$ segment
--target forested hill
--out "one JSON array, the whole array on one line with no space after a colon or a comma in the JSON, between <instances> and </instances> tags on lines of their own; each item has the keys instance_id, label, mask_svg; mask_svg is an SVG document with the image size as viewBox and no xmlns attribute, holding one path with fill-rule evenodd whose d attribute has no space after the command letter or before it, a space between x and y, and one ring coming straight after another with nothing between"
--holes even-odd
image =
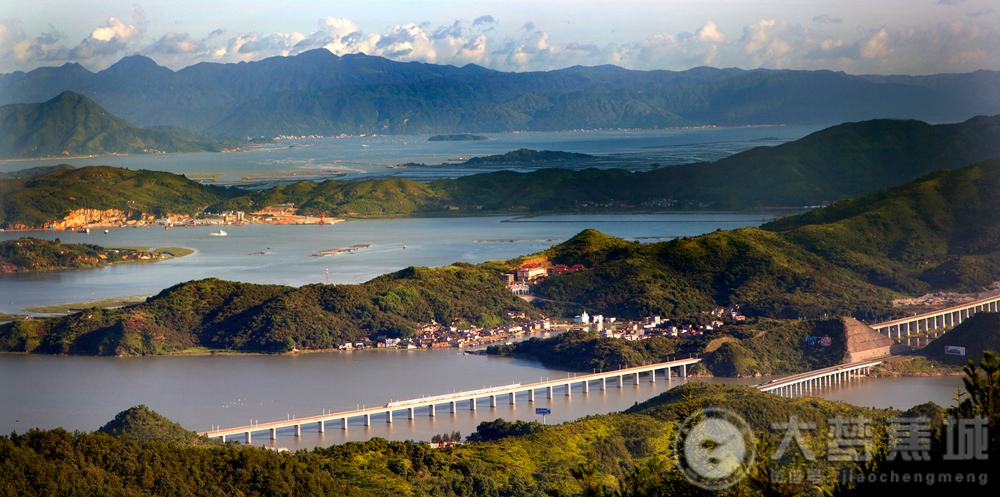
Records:
<instances>
[{"instance_id":1,"label":"forested hill","mask_svg":"<svg viewBox=\"0 0 1000 497\"><path fill-rule=\"evenodd\" d=\"M31 158L65 156L219 151L244 147L250 144L247 140L229 136L216 136L173 128L143 128L134 126L107 111L85 96L67 91L46 102L35 104L14 104L0 107L0 158Z\"/></svg>"},{"instance_id":2,"label":"forested hill","mask_svg":"<svg viewBox=\"0 0 1000 497\"><path fill-rule=\"evenodd\" d=\"M76 169L64 169L33 177L0 181L0 227L42 228L46 223L61 220L71 212L79 209L118 210L128 215L149 214L159 216L169 213L193 215L206 206L237 195L245 195L243 191L203 185L176 174L142 170L136 171L106 166L95 166Z\"/></svg>"},{"instance_id":3,"label":"forested hill","mask_svg":"<svg viewBox=\"0 0 1000 497\"><path fill-rule=\"evenodd\" d=\"M216 350L271 353L305 349L324 349L378 335L409 338L419 327L432 323L465 323L488 327L506 322L508 311L524 311L529 316L538 316L537 311L505 288L497 272L460 263L442 268L410 268L357 285L310 285L298 288L275 285L245 284L212 279L183 283L167 289L141 304L119 309L90 309L65 317L17 321L0 326L0 351L17 351L52 354L97 355L154 355L201 347Z\"/></svg>"},{"instance_id":4,"label":"forested hill","mask_svg":"<svg viewBox=\"0 0 1000 497\"><path fill-rule=\"evenodd\" d=\"M532 257L547 257L551 263L586 264L590 269L547 279L540 284L535 294L562 302L573 302L593 313L634 318L652 315L676 316L720 306L741 305L746 314L787 318L850 315L863 319L882 319L892 314L890 300L902 295L919 295L937 290L980 291L1000 277L1000 159L955 170L941 170L910 183L892 189L766 224L761 228L746 228L645 245L623 241L589 230L567 242Z\"/></svg>"},{"instance_id":5,"label":"forested hill","mask_svg":"<svg viewBox=\"0 0 1000 497\"><path fill-rule=\"evenodd\" d=\"M960 121L978 114L1000 114L996 90L1000 74L994 71L920 77L865 77L830 71L750 70L699 67L684 71L633 71L614 66L576 67L544 72L509 73L489 70L472 64L462 67L411 62L402 63L362 54L336 56L323 48L291 56L234 64L200 63L174 72L141 55L128 56L97 74L75 64L0 75L0 104L45 101L66 90L86 94L115 114L141 126L172 125L239 136L352 133L431 134L589 129L654 128L694 125L728 125L808 123L829 124L879 118L919 119L937 122Z\"/></svg>"}]
</instances>

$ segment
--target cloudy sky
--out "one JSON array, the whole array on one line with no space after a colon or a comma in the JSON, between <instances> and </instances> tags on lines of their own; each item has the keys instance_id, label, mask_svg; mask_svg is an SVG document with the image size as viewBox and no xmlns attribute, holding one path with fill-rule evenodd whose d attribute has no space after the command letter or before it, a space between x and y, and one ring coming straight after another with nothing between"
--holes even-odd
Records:
<instances>
[{"instance_id":1,"label":"cloudy sky","mask_svg":"<svg viewBox=\"0 0 1000 497\"><path fill-rule=\"evenodd\" d=\"M290 7L283 2L244 0L141 0L137 3L100 0L27 0L0 2L0 74L76 62L93 71L104 69L125 55L143 54L174 70L199 62L239 62L324 48L339 55L361 52L397 60L460 65L471 63L506 71L548 70L576 65L614 64L625 68L682 70L697 66L842 70L854 74L926 74L1000 69L1000 7L994 0L619 0L615 2L586 0L483 0L475 2L447 0L372 0L348 2L300 0Z\"/></svg>"}]
</instances>

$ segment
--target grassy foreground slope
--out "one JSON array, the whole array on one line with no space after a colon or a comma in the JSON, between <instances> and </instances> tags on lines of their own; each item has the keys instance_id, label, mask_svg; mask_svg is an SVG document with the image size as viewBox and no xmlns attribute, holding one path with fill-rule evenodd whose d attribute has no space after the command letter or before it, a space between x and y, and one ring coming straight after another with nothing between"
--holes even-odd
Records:
<instances>
[{"instance_id":1,"label":"grassy foreground slope","mask_svg":"<svg viewBox=\"0 0 1000 497\"><path fill-rule=\"evenodd\" d=\"M249 141L231 136L214 136L173 128L143 128L134 126L110 113L85 96L67 91L48 101L36 104L16 104L0 107L0 158L24 158L91 155L189 152L219 151L247 146Z\"/></svg>"},{"instance_id":2,"label":"grassy foreground slope","mask_svg":"<svg viewBox=\"0 0 1000 497\"><path fill-rule=\"evenodd\" d=\"M520 310L537 317L537 311L505 289L496 273L461 263L451 266L433 269L411 268L379 277L360 285L310 285L298 288L275 285L255 285L208 279L178 284L140 304L119 309L90 309L65 317L11 322L0 327L0 351L87 355L145 355L169 353L197 347L244 352L285 352L294 349L323 349L337 346L341 343L384 334L394 337L409 337L421 324L463 322L486 326L502 324L508 311Z\"/></svg>"},{"instance_id":3,"label":"grassy foreground slope","mask_svg":"<svg viewBox=\"0 0 1000 497\"><path fill-rule=\"evenodd\" d=\"M739 305L750 315L791 318L853 315L861 319L880 319L890 314L889 301L900 294L921 294L936 290L977 291L1000 277L1000 159L956 170L942 170L902 186L754 228L720 231L696 237L644 245L614 239L590 230L561 245L536 255L554 263L596 265L586 270L547 279L538 285L536 293L555 301L576 303L596 313L632 318L655 314L675 316L719 306Z\"/></svg>"}]
</instances>

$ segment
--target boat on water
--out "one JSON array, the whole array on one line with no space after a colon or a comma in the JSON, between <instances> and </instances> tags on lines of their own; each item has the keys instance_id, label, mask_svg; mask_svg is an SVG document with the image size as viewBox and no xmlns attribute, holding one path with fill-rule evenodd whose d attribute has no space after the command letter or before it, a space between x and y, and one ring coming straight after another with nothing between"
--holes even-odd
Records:
<instances>
[{"instance_id":1,"label":"boat on water","mask_svg":"<svg viewBox=\"0 0 1000 497\"><path fill-rule=\"evenodd\" d=\"M213 233L209 233L209 236L227 236L227 232L223 230L219 229L221 230L217 233L211 232Z\"/></svg>"},{"instance_id":2,"label":"boat on water","mask_svg":"<svg viewBox=\"0 0 1000 497\"><path fill-rule=\"evenodd\" d=\"M107 230L106 228L104 231L105 234L108 234L109 232L108 228Z\"/></svg>"},{"instance_id":3,"label":"boat on water","mask_svg":"<svg viewBox=\"0 0 1000 497\"><path fill-rule=\"evenodd\" d=\"M174 228L171 226L165 226L165 230L171 230Z\"/></svg>"}]
</instances>

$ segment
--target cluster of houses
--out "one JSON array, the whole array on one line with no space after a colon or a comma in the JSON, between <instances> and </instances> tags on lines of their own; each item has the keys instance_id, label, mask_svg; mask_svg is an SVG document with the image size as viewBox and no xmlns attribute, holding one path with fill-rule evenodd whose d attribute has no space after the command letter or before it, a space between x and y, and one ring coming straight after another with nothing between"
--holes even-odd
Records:
<instances>
[{"instance_id":1,"label":"cluster of houses","mask_svg":"<svg viewBox=\"0 0 1000 497\"><path fill-rule=\"evenodd\" d=\"M502 275L509 290L518 295L530 295L530 285L537 283L540 280L552 276L572 273L587 268L582 264L568 265L562 264L558 264L550 266L534 263L525 263L513 272Z\"/></svg>"},{"instance_id":2,"label":"cluster of houses","mask_svg":"<svg viewBox=\"0 0 1000 497\"><path fill-rule=\"evenodd\" d=\"M588 315L585 311L574 318L574 322L580 324L590 324L593 331L598 331L602 337L634 341L646 339L652 337L670 337L682 339L696 338L702 336L705 332L720 328L726 323L721 319L727 318L736 321L741 321L746 319L739 311L738 306L719 308L702 313L719 317L706 324L697 325L689 323L676 326L669 323L670 319L664 319L657 315L645 317L641 322L623 322L616 325L616 318L599 315Z\"/></svg>"},{"instance_id":3,"label":"cluster of houses","mask_svg":"<svg viewBox=\"0 0 1000 497\"><path fill-rule=\"evenodd\" d=\"M344 342L338 348L342 350L351 350L371 348L401 348L405 349L428 348L456 348L473 346L506 340L532 333L552 329L553 323L548 319L538 319L518 324L510 324L481 328L474 326L467 328L461 328L433 323L422 327L417 335L408 339L392 338L382 335L378 336L374 341L367 338L354 342ZM508 312L508 317L515 319L522 319L526 317L524 313L519 311Z\"/></svg>"}]
</instances>

